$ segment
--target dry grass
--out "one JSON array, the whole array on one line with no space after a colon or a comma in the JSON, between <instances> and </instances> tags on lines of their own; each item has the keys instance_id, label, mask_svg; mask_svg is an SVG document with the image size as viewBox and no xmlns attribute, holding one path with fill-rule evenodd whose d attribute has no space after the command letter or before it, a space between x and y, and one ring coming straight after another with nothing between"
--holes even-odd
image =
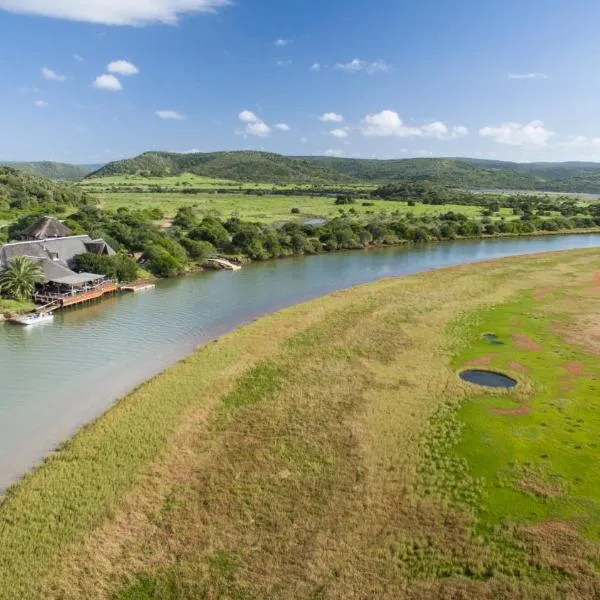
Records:
<instances>
[{"instance_id":1,"label":"dry grass","mask_svg":"<svg viewBox=\"0 0 600 600\"><path fill-rule=\"evenodd\" d=\"M491 540L479 537L475 528L479 489L461 462L441 453L458 402L473 390L457 378L449 360L467 341L446 333L451 323L476 320L478 309L504 302L525 290L560 286L566 268L589 273L599 268L597 252L581 251L465 266L369 285L296 307L252 324L208 346L126 398L17 489L0 511L0 598L106 599L181 598L510 598L563 597L574 590L584 595L597 588L595 572L568 563L562 576L557 576L556 549L543 550L534 530L500 532ZM150 450L121 457L129 477L115 479L114 464L101 461L105 444L144 445L148 435ZM92 472L76 450L93 444L100 461ZM24 563L18 552L37 536L42 552L28 551ZM157 411L151 432L136 425L136 419L149 418L150 411ZM524 383L516 397L525 403L532 390ZM89 487L97 488L91 501L82 503ZM52 514L55 525L49 529L41 522ZM595 546L585 546L588 566ZM44 501L31 503L38 493Z\"/></svg>"}]
</instances>

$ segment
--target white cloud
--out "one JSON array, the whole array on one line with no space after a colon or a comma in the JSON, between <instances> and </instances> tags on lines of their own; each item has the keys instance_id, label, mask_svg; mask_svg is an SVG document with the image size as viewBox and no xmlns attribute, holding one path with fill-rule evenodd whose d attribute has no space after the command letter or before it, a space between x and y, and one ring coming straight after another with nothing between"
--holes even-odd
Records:
<instances>
[{"instance_id":1,"label":"white cloud","mask_svg":"<svg viewBox=\"0 0 600 600\"><path fill-rule=\"evenodd\" d=\"M38 93L39 89L36 87L28 87L22 86L17 88L18 93L26 93L24 94L31 93Z\"/></svg>"},{"instance_id":2,"label":"white cloud","mask_svg":"<svg viewBox=\"0 0 600 600\"><path fill-rule=\"evenodd\" d=\"M303 137L299 139L301 143L306 143L308 142L308 138L304 137Z\"/></svg>"},{"instance_id":3,"label":"white cloud","mask_svg":"<svg viewBox=\"0 0 600 600\"><path fill-rule=\"evenodd\" d=\"M266 123L262 122L253 123L246 125L246 133L256 136L261 137L267 137L270 135L271 131L270 127Z\"/></svg>"},{"instance_id":4,"label":"white cloud","mask_svg":"<svg viewBox=\"0 0 600 600\"><path fill-rule=\"evenodd\" d=\"M112 74L102 74L96 78L92 85L94 88L101 89L111 91L119 91L123 89L121 82Z\"/></svg>"},{"instance_id":5,"label":"white cloud","mask_svg":"<svg viewBox=\"0 0 600 600\"><path fill-rule=\"evenodd\" d=\"M243 135L251 135L261 137L268 137L271 132L271 128L259 117L253 112L245 109L244 111L240 112L238 116L239 120L247 124L243 132L236 132Z\"/></svg>"},{"instance_id":6,"label":"white cloud","mask_svg":"<svg viewBox=\"0 0 600 600\"><path fill-rule=\"evenodd\" d=\"M280 38L275 41L275 46L280 47L284 47L292 43L292 40L281 38Z\"/></svg>"},{"instance_id":7,"label":"white cloud","mask_svg":"<svg viewBox=\"0 0 600 600\"><path fill-rule=\"evenodd\" d=\"M291 60L287 59L283 60L277 60L276 63L277 66L287 66L291 64L292 62Z\"/></svg>"},{"instance_id":8,"label":"white cloud","mask_svg":"<svg viewBox=\"0 0 600 600\"><path fill-rule=\"evenodd\" d=\"M339 139L343 139L348 137L348 132L344 129L338 128L340 129L335 129L330 131L329 133L334 137L335 137Z\"/></svg>"},{"instance_id":9,"label":"white cloud","mask_svg":"<svg viewBox=\"0 0 600 600\"><path fill-rule=\"evenodd\" d=\"M290 130L290 126L284 123L278 123L274 125L274 129L275 128L281 131L285 131L286 132Z\"/></svg>"},{"instance_id":10,"label":"white cloud","mask_svg":"<svg viewBox=\"0 0 600 600\"><path fill-rule=\"evenodd\" d=\"M344 151L340 149L329 149L324 152L325 156L334 157L343 157L344 155Z\"/></svg>"},{"instance_id":11,"label":"white cloud","mask_svg":"<svg viewBox=\"0 0 600 600\"><path fill-rule=\"evenodd\" d=\"M48 106L48 103L43 100L38 100L34 102L34 105L39 108L44 108Z\"/></svg>"},{"instance_id":12,"label":"white cloud","mask_svg":"<svg viewBox=\"0 0 600 600\"><path fill-rule=\"evenodd\" d=\"M260 120L253 112L248 110L243 110L245 111L240 112L238 116L239 120L250 123L259 122Z\"/></svg>"},{"instance_id":13,"label":"white cloud","mask_svg":"<svg viewBox=\"0 0 600 600\"><path fill-rule=\"evenodd\" d=\"M511 73L508 75L508 79L518 80L547 79L548 75L543 73L537 72L530 72L528 73Z\"/></svg>"},{"instance_id":14,"label":"white cloud","mask_svg":"<svg viewBox=\"0 0 600 600\"><path fill-rule=\"evenodd\" d=\"M139 73L139 69L133 63L123 60L117 60L109 63L106 68L108 72L114 74L124 76L129 76L134 75Z\"/></svg>"},{"instance_id":15,"label":"white cloud","mask_svg":"<svg viewBox=\"0 0 600 600\"><path fill-rule=\"evenodd\" d=\"M317 62L316 62L311 65L310 70L314 72L318 72L321 71L321 63Z\"/></svg>"},{"instance_id":16,"label":"white cloud","mask_svg":"<svg viewBox=\"0 0 600 600\"><path fill-rule=\"evenodd\" d=\"M545 128L542 120L534 120L529 123L523 124L512 122L507 122L497 126L487 126L480 129L479 133L481 137L487 137L492 138L495 142L505 144L517 146L528 145L546 145L551 138L555 136L555 133Z\"/></svg>"},{"instance_id":17,"label":"white cloud","mask_svg":"<svg viewBox=\"0 0 600 600\"><path fill-rule=\"evenodd\" d=\"M44 79L61 82L63 82L66 80L66 76L57 73L53 70L45 66L41 70L41 74Z\"/></svg>"},{"instance_id":18,"label":"white cloud","mask_svg":"<svg viewBox=\"0 0 600 600\"><path fill-rule=\"evenodd\" d=\"M185 118L183 115L176 111L170 110L159 110L155 113L160 119L169 120L184 120Z\"/></svg>"},{"instance_id":19,"label":"white cloud","mask_svg":"<svg viewBox=\"0 0 600 600\"><path fill-rule=\"evenodd\" d=\"M110 25L144 25L154 22L161 22L169 24L176 24L180 15L191 13L203 13L214 12L218 8L231 4L231 0L72 0L0 0L0 8L11 12L36 15Z\"/></svg>"},{"instance_id":20,"label":"white cloud","mask_svg":"<svg viewBox=\"0 0 600 600\"><path fill-rule=\"evenodd\" d=\"M78 62L83 63L87 62L85 58L79 54L77 53L72 54L72 56L73 59Z\"/></svg>"},{"instance_id":21,"label":"white cloud","mask_svg":"<svg viewBox=\"0 0 600 600\"><path fill-rule=\"evenodd\" d=\"M319 120L323 122L333 122L340 123L344 122L344 118L341 114L333 113L335 112L330 112L324 114L319 117Z\"/></svg>"},{"instance_id":22,"label":"white cloud","mask_svg":"<svg viewBox=\"0 0 600 600\"><path fill-rule=\"evenodd\" d=\"M365 116L362 121L362 134L369 137L390 137L392 136L409 138L414 137L429 137L441 140L450 140L466 136L468 132L467 128L463 126L458 126L451 128L441 121L436 121L419 126L412 125L408 125L400 118L399 114L391 110L384 110L379 113L371 114Z\"/></svg>"},{"instance_id":23,"label":"white cloud","mask_svg":"<svg viewBox=\"0 0 600 600\"><path fill-rule=\"evenodd\" d=\"M374 74L378 72L385 72L389 71L391 67L383 60L377 60L373 62L366 61L361 59L356 58L351 61L346 63L339 63L336 65L336 69L340 69L350 73L363 72L370 74Z\"/></svg>"}]
</instances>

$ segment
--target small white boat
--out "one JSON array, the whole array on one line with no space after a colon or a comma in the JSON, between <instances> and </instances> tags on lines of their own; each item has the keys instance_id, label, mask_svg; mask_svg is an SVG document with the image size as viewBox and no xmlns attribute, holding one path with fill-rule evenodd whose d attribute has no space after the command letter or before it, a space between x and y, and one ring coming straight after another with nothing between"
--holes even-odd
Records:
<instances>
[{"instance_id":1,"label":"small white boat","mask_svg":"<svg viewBox=\"0 0 600 600\"><path fill-rule=\"evenodd\" d=\"M8 320L13 323L18 324L25 326L29 326L53 321L54 316L52 312L47 312L45 313L32 313L24 315L20 315L11 317Z\"/></svg>"}]
</instances>

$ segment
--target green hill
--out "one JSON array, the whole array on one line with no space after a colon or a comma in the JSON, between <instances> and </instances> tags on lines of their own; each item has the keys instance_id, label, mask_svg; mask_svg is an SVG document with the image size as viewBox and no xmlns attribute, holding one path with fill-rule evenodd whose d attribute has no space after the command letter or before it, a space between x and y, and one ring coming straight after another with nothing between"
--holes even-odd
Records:
<instances>
[{"instance_id":1,"label":"green hill","mask_svg":"<svg viewBox=\"0 0 600 600\"><path fill-rule=\"evenodd\" d=\"M0 163L0 165L8 166L21 171L55 180L80 180L94 170L93 166L78 165L45 161L39 162L6 162Z\"/></svg>"},{"instance_id":2,"label":"green hill","mask_svg":"<svg viewBox=\"0 0 600 600\"><path fill-rule=\"evenodd\" d=\"M579 162L559 163L517 163L464 158L426 158L387 160L371 160L308 156L304 157L286 156L270 153L241 151L183 154L160 152L147 152L137 157L107 164L88 177L131 174L158 177L183 174L187 172L208 177L260 183L368 183L379 184L402 180L424 180L447 186L469 189L500 189L533 190L587 193L600 193L600 164Z\"/></svg>"},{"instance_id":3,"label":"green hill","mask_svg":"<svg viewBox=\"0 0 600 600\"><path fill-rule=\"evenodd\" d=\"M158 177L188 173L215 178L252 182L279 183L311 183L350 182L355 181L353 177L330 169L325 165L320 165L309 158L291 157L261 152L237 151L227 152L181 154L162 152L148 152L134 158L110 163L89 176L91 177L130 174Z\"/></svg>"},{"instance_id":4,"label":"green hill","mask_svg":"<svg viewBox=\"0 0 600 600\"><path fill-rule=\"evenodd\" d=\"M34 210L40 208L54 209L59 206L79 206L86 202L87 198L85 192L71 184L53 181L6 166L0 166L0 212L24 210Z\"/></svg>"}]
</instances>

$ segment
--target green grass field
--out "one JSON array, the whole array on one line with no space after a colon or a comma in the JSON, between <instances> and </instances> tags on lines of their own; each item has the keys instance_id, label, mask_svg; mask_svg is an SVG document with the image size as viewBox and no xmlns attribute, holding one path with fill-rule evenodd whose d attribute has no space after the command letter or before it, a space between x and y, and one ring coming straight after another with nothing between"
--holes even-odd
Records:
<instances>
[{"instance_id":1,"label":"green grass field","mask_svg":"<svg viewBox=\"0 0 600 600\"><path fill-rule=\"evenodd\" d=\"M200 194L196 195L161 193L99 193L94 196L98 198L101 207L112 210L125 206L131 209L158 208L168 217L173 217L180 206L192 206L197 208L199 213L217 216L225 219L231 216L238 216L243 219L268 223L295 220L301 221L312 218L330 218L341 215L340 208L347 213L352 207L360 217L385 211L388 215L396 211L418 215L429 214L433 215L453 211L475 217L482 213L479 207L456 205L446 205L440 206L419 204L411 208L404 202L392 202L381 200L368 200L374 205L365 207L359 199L354 205L336 206L334 198L328 197L282 196L263 196L232 194ZM300 214L291 214L292 208L299 208ZM510 210L502 209L501 213L510 216Z\"/></svg>"},{"instance_id":2,"label":"green grass field","mask_svg":"<svg viewBox=\"0 0 600 600\"><path fill-rule=\"evenodd\" d=\"M77 184L90 191L99 190L110 190L114 185L122 189L127 187L148 188L160 187L177 189L194 188L210 190L228 188L247 190L296 189L309 190L316 187L310 184L279 184L243 182L232 180L211 178L188 173L176 176L156 177L145 177L134 175L117 175L83 180ZM356 184L342 184L343 189L350 191L367 192L375 189L376 185ZM339 185L331 184L332 188L340 187ZM328 186L316 185L317 189Z\"/></svg>"},{"instance_id":3,"label":"green grass field","mask_svg":"<svg viewBox=\"0 0 600 600\"><path fill-rule=\"evenodd\" d=\"M136 390L53 454L39 470L10 492L0 510L0 598L166 600L208 598L398 599L593 599L600 589L600 489L594 467L600 459L598 401L600 334L600 257L594 249L491 261L388 280L342 292L265 317L210 344ZM513 390L489 391L459 380L458 371L474 367L504 371L520 382ZM500 344L493 344L483 335L496 333Z\"/></svg>"}]
</instances>

